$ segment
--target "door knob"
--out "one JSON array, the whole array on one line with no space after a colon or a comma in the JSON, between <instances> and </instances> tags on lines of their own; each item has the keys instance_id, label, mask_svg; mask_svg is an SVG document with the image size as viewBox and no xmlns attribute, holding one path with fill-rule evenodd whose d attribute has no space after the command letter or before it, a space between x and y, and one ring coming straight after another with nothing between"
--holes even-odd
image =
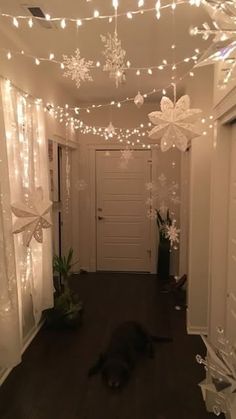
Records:
<instances>
[{"instance_id":1,"label":"door knob","mask_svg":"<svg viewBox=\"0 0 236 419\"><path fill-rule=\"evenodd\" d=\"M98 220L103 220L104 218L105 217L99 216L98 215Z\"/></svg>"}]
</instances>

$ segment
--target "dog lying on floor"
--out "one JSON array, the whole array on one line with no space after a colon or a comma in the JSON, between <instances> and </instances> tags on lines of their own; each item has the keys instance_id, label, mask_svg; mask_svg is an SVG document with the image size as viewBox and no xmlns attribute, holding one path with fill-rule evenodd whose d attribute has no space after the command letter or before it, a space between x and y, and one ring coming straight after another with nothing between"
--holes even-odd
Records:
<instances>
[{"instance_id":1,"label":"dog lying on floor","mask_svg":"<svg viewBox=\"0 0 236 419\"><path fill-rule=\"evenodd\" d=\"M131 372L135 365L139 354L144 354L151 358L154 356L154 349L153 342L167 342L173 340L168 337L160 337L151 335L139 322L129 322L124 322L117 327L112 334L106 352L101 354L93 367L89 371L88 375L91 376L101 372L103 378L108 387L115 389L121 388L125 384L129 377Z\"/></svg>"}]
</instances>

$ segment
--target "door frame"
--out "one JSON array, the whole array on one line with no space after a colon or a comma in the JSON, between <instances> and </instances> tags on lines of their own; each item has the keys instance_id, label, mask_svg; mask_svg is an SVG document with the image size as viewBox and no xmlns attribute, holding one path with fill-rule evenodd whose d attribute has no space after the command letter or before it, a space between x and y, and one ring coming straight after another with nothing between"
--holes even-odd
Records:
<instances>
[{"instance_id":1,"label":"door frame","mask_svg":"<svg viewBox=\"0 0 236 419\"><path fill-rule=\"evenodd\" d=\"M111 145L113 144L107 144L103 145L89 145L89 165L90 169L89 173L90 179L90 204L91 202L90 211L89 238L90 246L89 269L90 272L96 272L96 253L97 248L96 239L96 151L118 151L124 149L125 145L121 144ZM151 221L151 241L150 245L151 249L151 260L150 264L151 266L150 273L156 273L157 259L157 250L155 221ZM147 150L151 152L151 158L152 162L151 167L151 179L154 179L155 172L157 165L156 158L156 153L153 153L154 150L136 146L133 151L147 151Z\"/></svg>"},{"instance_id":2,"label":"door frame","mask_svg":"<svg viewBox=\"0 0 236 419\"><path fill-rule=\"evenodd\" d=\"M215 124L214 129L213 152L211 190L211 203L209 253L209 282L208 305L208 332L210 339L214 344L218 344L218 337L217 328L221 327L225 330L226 322L227 298L227 278L228 256L228 232L229 210L228 205L223 205L229 201L230 154L231 146L232 126L230 122L236 119L236 105L235 101L236 93L236 86L215 108Z\"/></svg>"}]
</instances>

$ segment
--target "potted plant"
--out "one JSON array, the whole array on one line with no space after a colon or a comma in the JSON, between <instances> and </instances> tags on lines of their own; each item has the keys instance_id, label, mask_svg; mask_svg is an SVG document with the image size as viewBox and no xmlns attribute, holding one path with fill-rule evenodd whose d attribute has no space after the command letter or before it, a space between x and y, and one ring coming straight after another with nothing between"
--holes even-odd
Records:
<instances>
[{"instance_id":1,"label":"potted plant","mask_svg":"<svg viewBox=\"0 0 236 419\"><path fill-rule=\"evenodd\" d=\"M171 225L171 219L169 213L169 209L168 209L165 217L164 218L161 214L159 210L156 210L157 215L156 219L159 232L159 236L158 259L158 265L157 269L158 277L161 279L168 280L169 278L170 256L170 241L167 235L167 227Z\"/></svg>"},{"instance_id":2,"label":"potted plant","mask_svg":"<svg viewBox=\"0 0 236 419\"><path fill-rule=\"evenodd\" d=\"M72 266L78 263L78 261L72 263L73 255L73 250L74 249L70 248L67 256L59 256L55 255L53 259L53 271L59 273L59 280L54 295L54 307L46 311L46 319L47 325L54 327L75 327L81 324L82 317L83 311L83 303L79 299L78 294L72 292L69 285L69 279L71 274L71 270Z\"/></svg>"}]
</instances>

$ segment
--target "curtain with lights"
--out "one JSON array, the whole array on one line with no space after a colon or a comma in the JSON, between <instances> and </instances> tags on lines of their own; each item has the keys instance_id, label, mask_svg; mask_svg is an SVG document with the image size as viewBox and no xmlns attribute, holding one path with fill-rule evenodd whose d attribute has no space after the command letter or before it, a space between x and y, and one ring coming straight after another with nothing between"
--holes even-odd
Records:
<instances>
[{"instance_id":1,"label":"curtain with lights","mask_svg":"<svg viewBox=\"0 0 236 419\"><path fill-rule=\"evenodd\" d=\"M21 348L27 335L39 322L43 310L53 306L52 258L51 221L49 194L48 159L44 128L44 118L42 104L27 97L5 80L1 80L1 87L4 127L4 133L0 139L0 151L2 158L1 184L0 231L1 272L0 289L1 306L0 331L0 367L6 367L16 365L20 360ZM5 174L2 173L5 166ZM30 316L33 320L29 321Z\"/></svg>"}]
</instances>

